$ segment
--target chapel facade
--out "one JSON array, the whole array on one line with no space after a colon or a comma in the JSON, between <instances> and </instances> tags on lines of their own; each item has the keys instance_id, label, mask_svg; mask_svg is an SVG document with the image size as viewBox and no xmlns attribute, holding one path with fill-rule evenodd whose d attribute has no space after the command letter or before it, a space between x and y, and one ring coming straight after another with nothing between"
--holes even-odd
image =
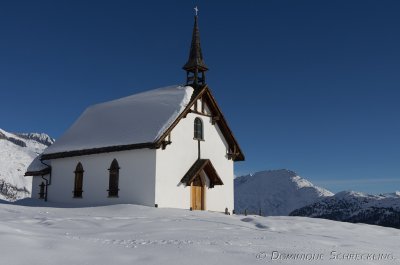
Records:
<instances>
[{"instance_id":1,"label":"chapel facade","mask_svg":"<svg viewBox=\"0 0 400 265\"><path fill-rule=\"evenodd\" d=\"M80 206L128 203L159 207L166 207L196 210L225 211L231 212L234 208L234 161L244 161L244 155L213 95L206 81L206 73L208 69L204 61L201 49L197 13L194 18L194 24L188 61L182 66L186 73L186 84L170 86L151 90L89 107L69 129L52 145L33 161L25 175L33 176L32 187L32 198L58 203Z\"/></svg>"}]
</instances>

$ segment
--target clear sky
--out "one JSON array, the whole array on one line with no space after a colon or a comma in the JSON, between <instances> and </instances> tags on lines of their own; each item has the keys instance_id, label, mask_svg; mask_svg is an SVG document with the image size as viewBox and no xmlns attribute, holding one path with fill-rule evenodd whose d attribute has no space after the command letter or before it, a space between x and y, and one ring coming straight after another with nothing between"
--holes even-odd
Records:
<instances>
[{"instance_id":1,"label":"clear sky","mask_svg":"<svg viewBox=\"0 0 400 265\"><path fill-rule=\"evenodd\" d=\"M209 69L207 80L246 156L246 161L235 164L237 175L268 169L290 169L318 184L335 192L348 189L376 193L400 190L400 1L347 0L343 1L177 1L16 1L0 1L0 128L16 132L45 132L56 138L66 130L87 106L162 86L185 83L185 73L181 68L187 59L193 23L193 6L199 5L199 22L203 53Z\"/></svg>"}]
</instances>

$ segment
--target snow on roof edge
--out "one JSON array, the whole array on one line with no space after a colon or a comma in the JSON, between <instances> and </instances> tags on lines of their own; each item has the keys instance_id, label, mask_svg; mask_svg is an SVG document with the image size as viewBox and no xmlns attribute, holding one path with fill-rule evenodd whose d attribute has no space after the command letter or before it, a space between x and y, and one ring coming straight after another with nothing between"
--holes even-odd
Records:
<instances>
[{"instance_id":1,"label":"snow on roof edge","mask_svg":"<svg viewBox=\"0 0 400 265\"><path fill-rule=\"evenodd\" d=\"M176 111L158 132L157 135L153 141L153 142L158 140L162 135L173 123L179 116L190 102L193 92L193 88L189 86L184 86L184 88L188 88L187 87L191 88L191 93L187 93L187 90L186 93L185 92L184 97L181 102L179 110Z\"/></svg>"},{"instance_id":2,"label":"snow on roof edge","mask_svg":"<svg viewBox=\"0 0 400 265\"><path fill-rule=\"evenodd\" d=\"M41 164L40 158L41 160L41 154L34 158L34 159L28 167L27 166L26 172L38 172L47 168L47 166L42 163Z\"/></svg>"}]
</instances>

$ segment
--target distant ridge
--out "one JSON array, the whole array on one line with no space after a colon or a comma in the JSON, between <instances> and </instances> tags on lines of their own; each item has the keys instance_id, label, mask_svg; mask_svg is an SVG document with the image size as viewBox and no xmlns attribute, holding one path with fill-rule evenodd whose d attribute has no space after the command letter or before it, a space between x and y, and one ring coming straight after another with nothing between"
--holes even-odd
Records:
<instances>
[{"instance_id":1,"label":"distant ridge","mask_svg":"<svg viewBox=\"0 0 400 265\"><path fill-rule=\"evenodd\" d=\"M44 133L17 133L14 135L16 135L22 138L27 139L34 140L47 146L48 146L52 145L55 141L55 139Z\"/></svg>"},{"instance_id":2,"label":"distant ridge","mask_svg":"<svg viewBox=\"0 0 400 265\"><path fill-rule=\"evenodd\" d=\"M391 227L400 228L400 192L376 195L372 195L354 191L342 191L331 197L321 200L309 205L293 211L290 215L293 216L301 216L321 218L356 223L364 223Z\"/></svg>"},{"instance_id":3,"label":"distant ridge","mask_svg":"<svg viewBox=\"0 0 400 265\"><path fill-rule=\"evenodd\" d=\"M276 170L263 171L248 175L239 177L234 180L235 190L235 211L239 213L244 213L245 209L249 213L253 213L258 214L261 209L262 215L272 216L281 215L287 215L294 210L312 203L322 198L333 196L332 192L314 185L306 179L302 178L292 171L284 169Z\"/></svg>"}]
</instances>

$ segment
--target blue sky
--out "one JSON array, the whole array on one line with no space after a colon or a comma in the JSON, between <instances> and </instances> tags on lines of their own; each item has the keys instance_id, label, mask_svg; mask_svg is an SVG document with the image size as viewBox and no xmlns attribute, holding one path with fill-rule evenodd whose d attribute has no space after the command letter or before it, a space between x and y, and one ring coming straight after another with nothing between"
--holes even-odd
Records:
<instances>
[{"instance_id":1,"label":"blue sky","mask_svg":"<svg viewBox=\"0 0 400 265\"><path fill-rule=\"evenodd\" d=\"M376 193L400 190L400 26L400 1L346 1L0 1L0 128L17 132L45 132L57 138L66 130L87 106L162 86L184 83L186 75L181 68L187 59L193 22L193 6L199 5L199 21L203 53L210 70L207 76L208 83L215 95L246 155L246 161L236 164L236 175L267 169L287 168L335 192L347 189Z\"/></svg>"}]
</instances>

